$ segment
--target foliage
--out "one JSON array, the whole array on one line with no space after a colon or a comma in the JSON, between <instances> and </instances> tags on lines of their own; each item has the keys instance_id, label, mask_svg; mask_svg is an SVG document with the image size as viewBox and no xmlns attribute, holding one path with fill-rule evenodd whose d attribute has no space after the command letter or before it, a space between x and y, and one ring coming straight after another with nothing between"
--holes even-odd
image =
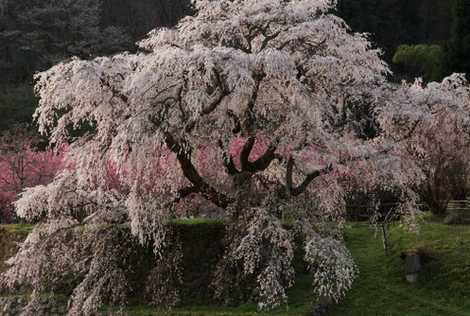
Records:
<instances>
[{"instance_id":1,"label":"foliage","mask_svg":"<svg viewBox=\"0 0 470 316\"><path fill-rule=\"evenodd\" d=\"M141 38L151 29L157 26L173 26L181 17L193 13L189 0L161 0L157 1L141 0L104 0L96 1L82 10L81 6L87 1L75 1L72 6L63 1L57 4L50 0L44 1L34 1L22 0L10 1L2 0L0 4L0 68L2 87L0 87L0 109L11 114L0 117L0 130L6 129L13 123L30 122L30 115L38 103L32 98L31 77L34 72L43 70L56 61L68 58L73 54L88 58L96 55L112 53L125 49L134 49L133 41ZM394 0L340 0L337 13L356 31L368 32L373 42L384 51L386 60L390 63L397 47L403 43L441 43L449 38L451 1L427 0L400 1ZM98 34L94 33L96 19L89 17L98 15Z\"/></svg>"},{"instance_id":2,"label":"foliage","mask_svg":"<svg viewBox=\"0 0 470 316\"><path fill-rule=\"evenodd\" d=\"M182 251L184 255L178 264L185 267L183 276L184 288L177 289L184 292L182 304L187 307L191 304L214 304L213 294L204 288L211 280L211 275L218 262L217 258L223 255L224 248L222 243L223 239L224 225L210 220L199 219L196 223L191 220L181 220L177 223L169 223L169 228L172 232L172 238L177 238L185 242ZM159 287L162 283L154 281L162 277L168 277L169 273L155 271L151 251L141 249L140 245L136 244L134 248L139 249L138 254L134 259L140 259L132 265L133 273L128 275L131 288L143 289L132 292L129 302L132 306L139 304L152 304L152 299L169 299L171 296L153 296L149 289ZM114 238L122 239L120 243L134 242L132 237L129 242L130 232L129 227L120 225L96 226L90 226L83 227L78 226L70 230L65 230L58 232L52 243L62 238L67 238L70 242L82 234L100 235L105 233ZM289 314L297 315L300 311L305 312L309 310L311 295L308 290L310 285L310 277L306 274L297 277L295 288L289 290ZM0 245L0 261L4 260L15 253L15 245L13 241L22 242L33 228L26 225L4 225L0 231L0 235L3 241ZM59 294L69 293L72 287L83 278L83 274L79 274L61 289ZM250 313L256 311L256 305L250 304L245 304L246 311ZM284 306L276 309L273 313L284 315L288 308ZM132 309L132 315L137 314L137 306ZM167 314L161 309L158 314ZM167 256L171 260L179 257ZM3 272L4 267L0 266Z\"/></svg>"},{"instance_id":3,"label":"foliage","mask_svg":"<svg viewBox=\"0 0 470 316\"><path fill-rule=\"evenodd\" d=\"M419 45L400 45L395 53L393 57L393 63L407 70L408 73L413 74L413 77L422 77L426 81L437 81L442 79L443 73L444 52L441 46L437 45L417 44Z\"/></svg>"},{"instance_id":4,"label":"foliage","mask_svg":"<svg viewBox=\"0 0 470 316\"><path fill-rule=\"evenodd\" d=\"M328 315L335 316L347 315L352 316L374 315L385 316L402 316L405 310L407 316L445 316L468 315L470 311L468 299L468 288L469 276L468 271L470 231L467 226L448 226L438 223L425 221L420 227L420 235L411 232L399 225L392 225L390 232L393 247L388 255L383 252L381 239L377 236L374 228L366 223L348 223L345 232L345 240L361 272L360 276L342 302L333 307ZM189 306L183 306L169 312L144 307L129 309L133 314L140 315L173 315L177 316L210 315L234 315L252 316L257 315L255 306L249 305L233 307L204 306L193 304ZM293 289L299 292L289 295L289 309L282 307L266 313L266 315L293 315L298 316L309 315L311 308L308 304L309 300L305 297L311 277L301 276L306 279L297 280ZM405 281L401 252L412 249L425 251L432 256L432 260L426 263L417 284L410 284Z\"/></svg>"},{"instance_id":5,"label":"foliage","mask_svg":"<svg viewBox=\"0 0 470 316\"><path fill-rule=\"evenodd\" d=\"M37 103L37 99L35 98L33 90L30 84L0 84L0 110L3 114L0 118L0 131L5 131L10 128L14 129L15 125L21 125L31 123L31 118Z\"/></svg>"},{"instance_id":6,"label":"foliage","mask_svg":"<svg viewBox=\"0 0 470 316\"><path fill-rule=\"evenodd\" d=\"M73 304L69 306L71 314L94 311L104 303L119 306L125 304L128 297L136 292L142 293L142 279L135 276L141 271L140 267L145 264L144 250L136 245L136 240L130 236L129 231L116 226L98 227L66 227L57 222L54 227L50 226L37 225L22 244L14 260L25 262L32 258L40 264L31 266L21 265L7 271L2 277L1 281L3 286L15 287L16 281L35 279L35 286L26 290L32 290L33 299L27 308L33 308L36 303L34 297L44 293L61 293L74 297ZM61 243L61 240L66 240L69 247L54 247L54 243ZM95 285L94 280L99 281Z\"/></svg>"},{"instance_id":7,"label":"foliage","mask_svg":"<svg viewBox=\"0 0 470 316\"><path fill-rule=\"evenodd\" d=\"M0 64L0 109L4 114L0 119L0 132L20 123L31 123L31 117L37 105L32 86L32 77L35 72L43 70L60 61L75 55L87 58L103 54L109 54L124 50L135 50L134 41L143 37L148 31L157 26L170 26L176 24L177 20L192 11L188 0L177 1L173 0L149 1L145 0L131 1L122 0L76 1L59 1L51 0L41 1L19 0L13 1L1 0L0 5Z\"/></svg>"},{"instance_id":8,"label":"foliage","mask_svg":"<svg viewBox=\"0 0 470 316\"><path fill-rule=\"evenodd\" d=\"M109 53L128 48L131 41L129 37L122 29L112 26L102 28L100 20L102 2L85 0L75 1L58 1L54 0L9 3L8 21L0 33L4 45L1 57L3 76L15 82L17 78L23 82L25 78L20 76L30 77L36 70L41 70L66 58L73 55L88 57L98 54Z\"/></svg>"},{"instance_id":9,"label":"foliage","mask_svg":"<svg viewBox=\"0 0 470 316\"><path fill-rule=\"evenodd\" d=\"M209 315L214 316L265 316L269 315L278 316L300 316L309 315L317 302L312 302L310 290L311 288L311 276L307 274L301 274L296 276L295 284L292 288L288 290L289 303L268 311L257 311L257 304L244 304L236 306L204 305L200 303L194 303L191 305L185 305L169 310L165 310L148 306L133 306L125 309L124 311L137 316L161 315L166 316L205 316Z\"/></svg>"},{"instance_id":10,"label":"foliage","mask_svg":"<svg viewBox=\"0 0 470 316\"><path fill-rule=\"evenodd\" d=\"M33 97L32 77L35 72L44 70L52 65L73 55L78 55L84 58L105 54L132 48L132 40L126 31L122 28L102 23L102 1L89 0L67 1L48 0L44 1L37 0L31 1L2 1L0 7L0 40L1 44L0 51L0 109L4 114L0 120L0 132L20 123L31 123L31 116L37 104L37 99Z\"/></svg>"}]
</instances>

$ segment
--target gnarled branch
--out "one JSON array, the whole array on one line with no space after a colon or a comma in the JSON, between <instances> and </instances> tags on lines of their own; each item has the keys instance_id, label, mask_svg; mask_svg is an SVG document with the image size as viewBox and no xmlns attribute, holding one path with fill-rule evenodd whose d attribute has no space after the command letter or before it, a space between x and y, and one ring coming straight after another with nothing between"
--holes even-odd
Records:
<instances>
[{"instance_id":1,"label":"gnarled branch","mask_svg":"<svg viewBox=\"0 0 470 316\"><path fill-rule=\"evenodd\" d=\"M297 196L305 192L308 187L315 179L324 174L328 173L332 171L332 166L330 165L322 169L313 171L314 172L309 173L300 185L294 188L293 181L293 172L295 164L293 157L290 157L287 163L286 174L286 184L287 190L291 196Z\"/></svg>"},{"instance_id":2,"label":"gnarled branch","mask_svg":"<svg viewBox=\"0 0 470 316\"><path fill-rule=\"evenodd\" d=\"M254 172L263 171L268 168L272 161L276 159L280 160L284 159L280 155L276 154L277 147L276 142L272 142L268 147L264 154L255 161L256 162L249 163L249 168L248 166L249 171Z\"/></svg>"},{"instance_id":3,"label":"gnarled branch","mask_svg":"<svg viewBox=\"0 0 470 316\"><path fill-rule=\"evenodd\" d=\"M197 192L216 205L223 208L227 207L231 203L231 199L224 194L219 192L214 188L207 183L200 175L194 166L191 160L191 153L186 150L175 140L171 134L165 133L164 137L166 144L170 150L176 154L178 160L184 175L193 185L195 187L190 190Z\"/></svg>"}]
</instances>

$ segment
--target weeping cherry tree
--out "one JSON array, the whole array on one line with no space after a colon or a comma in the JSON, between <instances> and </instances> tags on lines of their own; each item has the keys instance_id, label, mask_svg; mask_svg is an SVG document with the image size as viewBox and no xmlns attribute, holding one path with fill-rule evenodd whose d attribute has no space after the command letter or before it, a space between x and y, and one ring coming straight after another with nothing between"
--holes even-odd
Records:
<instances>
[{"instance_id":1,"label":"weeping cherry tree","mask_svg":"<svg viewBox=\"0 0 470 316\"><path fill-rule=\"evenodd\" d=\"M71 59L36 76L36 91L41 101L35 115L41 133L48 135L52 144L70 144L68 158L74 166L63 171L50 185L32 188L24 192L16 205L18 215L27 220L40 222L22 245L18 254L9 261L11 266L1 279L5 287L25 286L33 291L30 307L34 307L34 294L59 289L65 280L73 279L74 288L70 296L69 315L90 315L103 304L127 305L133 286L127 275L130 268L124 264L134 251L130 239L123 243L105 229L82 229L82 234L71 236L69 232L77 227L116 224L129 225L136 242L152 247L156 259L151 285L155 305L175 306L180 300L181 274L181 245L173 241L166 224L169 220L184 216L196 199L202 199L223 211L226 228L226 251L216 268L211 286L218 300L231 303L235 294L240 300L257 302L260 309L268 309L287 302L287 289L294 284L294 234L302 236L305 259L311 267L314 295L338 301L351 287L358 271L341 237L345 189L341 184L345 177L360 179L360 183L402 188L402 215L408 216L416 199L410 188L417 178L413 164L405 162L397 147L402 142L391 136L395 121L387 110L391 103L384 98L392 89L384 88L389 70L365 35L352 32L343 20L331 14L336 2L331 0L200 0L195 3L196 15L183 18L175 28L154 30L139 44L141 51L135 54L124 53L92 60ZM377 137L364 137L364 119L355 115L354 108L371 103L376 120L392 131ZM109 183L109 164L114 170L114 186ZM282 220L291 223L292 229L287 229ZM395 111L401 111L399 106L390 106Z\"/></svg>"}]
</instances>

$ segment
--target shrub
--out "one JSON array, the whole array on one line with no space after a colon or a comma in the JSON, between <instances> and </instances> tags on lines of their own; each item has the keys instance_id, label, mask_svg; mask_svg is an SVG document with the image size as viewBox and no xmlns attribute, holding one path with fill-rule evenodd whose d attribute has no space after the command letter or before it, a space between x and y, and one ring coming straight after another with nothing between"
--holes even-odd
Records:
<instances>
[{"instance_id":1,"label":"shrub","mask_svg":"<svg viewBox=\"0 0 470 316\"><path fill-rule=\"evenodd\" d=\"M393 57L393 63L403 68L406 73L410 73L413 77L418 76L422 77L426 81L437 81L443 78L443 67L444 53L442 47L438 45L419 44L417 45L400 45L395 53Z\"/></svg>"}]
</instances>

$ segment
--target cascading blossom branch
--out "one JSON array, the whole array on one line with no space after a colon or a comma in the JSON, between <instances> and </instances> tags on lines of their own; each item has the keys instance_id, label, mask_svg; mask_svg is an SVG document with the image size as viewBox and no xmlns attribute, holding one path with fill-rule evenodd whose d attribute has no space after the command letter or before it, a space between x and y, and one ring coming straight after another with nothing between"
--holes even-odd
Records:
<instances>
[{"instance_id":1,"label":"cascading blossom branch","mask_svg":"<svg viewBox=\"0 0 470 316\"><path fill-rule=\"evenodd\" d=\"M159 264L167 265L165 280L177 279L181 272L164 251L172 247L164 226L166 220L179 216L181 207L196 197L206 200L224 212L228 227L228 249L217 271L233 271L237 273L216 273L214 283L217 293L239 292L224 290L224 286L234 288L255 277L251 299L258 301L260 307L267 309L287 301L285 289L293 284L292 260L293 240L281 225L281 217L287 217L299 225L307 239L309 263L315 268L332 259L341 273L326 269L314 274L318 293L339 300L351 286L355 276L349 254L327 235L320 238L311 225L341 222L344 206L344 189L339 181L347 176L354 178L365 168L369 171L365 180L388 179L385 185L407 187L411 180L400 155L394 149L393 130L384 115L382 122L391 132L381 139L365 139L352 113L358 104L367 103L378 109L375 113L387 113L388 102L381 102L388 68L363 34L353 33L343 20L331 14L336 1L324 0L202 0L196 2L196 15L182 19L175 28L154 30L139 45L143 51L135 54L126 53L91 60L71 59L37 75L35 88L40 100L35 116L41 132L48 135L52 144L71 143L69 157L75 164L75 170L60 174L51 185L26 191L17 205L19 214L43 214L45 202L34 207L36 201L47 196L47 215L42 217L46 226L51 220L77 224L91 223L130 223L133 235L142 243L153 245ZM85 291L93 288L93 277L85 277L86 285L78 286L70 300L105 303L103 283L98 291ZM112 182L119 185L110 186L106 166L110 161L116 174ZM27 263L26 253L11 262L14 270ZM95 260L94 273L107 271ZM22 279L34 289L35 277ZM223 276L231 276L230 285L224 282ZM390 107L390 111L401 112L400 107ZM30 269L42 263L34 260ZM178 291L171 291L175 303ZM65 240L57 246L68 247Z\"/></svg>"},{"instance_id":2,"label":"cascading blossom branch","mask_svg":"<svg viewBox=\"0 0 470 316\"><path fill-rule=\"evenodd\" d=\"M337 301L344 296L347 291L352 287L352 283L358 273L358 269L348 249L341 242L330 237L324 238L317 236L309 241L306 246L305 259L312 267L314 271L313 278L313 284L315 293L320 297L328 298Z\"/></svg>"}]
</instances>

